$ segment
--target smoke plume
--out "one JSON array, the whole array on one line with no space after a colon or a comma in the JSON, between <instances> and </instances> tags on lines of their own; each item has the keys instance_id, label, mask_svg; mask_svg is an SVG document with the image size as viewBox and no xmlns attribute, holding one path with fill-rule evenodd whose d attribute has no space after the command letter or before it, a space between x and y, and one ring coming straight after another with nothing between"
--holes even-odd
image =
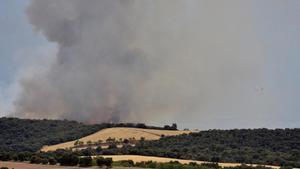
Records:
<instances>
[{"instance_id":1,"label":"smoke plume","mask_svg":"<svg viewBox=\"0 0 300 169\"><path fill-rule=\"evenodd\" d=\"M141 121L146 122L152 119L169 117L170 119L182 116L203 117L215 112L223 113L230 112L250 111L257 106L252 91L260 80L261 66L263 59L258 38L254 30L249 4L238 1L221 2L190 0L166 0L162 1L132 0L33 0L28 7L26 12L33 29L45 36L49 41L57 44L58 51L53 64L45 71L23 79L20 82L22 89L15 102L15 109L19 116L29 118L65 118L88 122L134 122Z\"/></svg>"}]
</instances>

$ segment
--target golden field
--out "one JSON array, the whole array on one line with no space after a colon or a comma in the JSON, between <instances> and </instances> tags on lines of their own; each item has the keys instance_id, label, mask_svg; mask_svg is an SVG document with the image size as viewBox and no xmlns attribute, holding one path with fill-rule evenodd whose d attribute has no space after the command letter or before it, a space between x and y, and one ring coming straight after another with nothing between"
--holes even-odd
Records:
<instances>
[{"instance_id":1,"label":"golden field","mask_svg":"<svg viewBox=\"0 0 300 169\"><path fill-rule=\"evenodd\" d=\"M149 156L133 155L104 155L101 157L108 158L112 158L114 162L115 161L130 160L131 160L135 162L141 162L152 161L160 163L164 163L173 161L177 161L180 163L185 164L189 164L190 162L194 162L198 164L205 163L209 163L205 161L203 161L187 160L170 158L160 157ZM217 163L222 167L232 167L242 165L239 163ZM270 167L274 169L278 169L280 168L279 166L275 166L265 165L266 167ZM255 164L251 164L253 166L258 166ZM251 165L250 164L246 164L249 165Z\"/></svg>"},{"instance_id":2,"label":"golden field","mask_svg":"<svg viewBox=\"0 0 300 169\"><path fill-rule=\"evenodd\" d=\"M80 167L76 166L70 167L72 166L68 166L50 165L32 164L31 164L24 162L23 163L19 162L4 162L0 161L0 167L8 167L10 169L44 169L87 169L87 168ZM114 167L110 169L129 169L128 167ZM94 166L92 167L88 167L88 169L100 169L99 168L98 166ZM142 168L132 167L130 169L140 169Z\"/></svg>"},{"instance_id":3,"label":"golden field","mask_svg":"<svg viewBox=\"0 0 300 169\"><path fill-rule=\"evenodd\" d=\"M149 129L133 128L117 127L115 128L109 128L101 130L95 133L79 139L81 141L85 143L88 141L96 142L100 140L104 142L109 138L115 138L116 140L123 139L127 139L134 138L139 141L142 137L146 140L158 140L162 135L167 136L173 136L183 134L187 134L191 132L192 131L172 130L163 130ZM76 140L68 142L50 146L45 146L40 150L45 152L50 151L54 151L58 149L64 149L71 148L73 147Z\"/></svg>"}]
</instances>

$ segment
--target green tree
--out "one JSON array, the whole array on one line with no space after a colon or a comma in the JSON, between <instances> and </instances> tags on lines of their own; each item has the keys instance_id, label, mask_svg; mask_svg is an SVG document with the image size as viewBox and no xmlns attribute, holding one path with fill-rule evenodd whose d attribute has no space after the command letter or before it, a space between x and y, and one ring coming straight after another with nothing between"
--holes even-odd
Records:
<instances>
[{"instance_id":1,"label":"green tree","mask_svg":"<svg viewBox=\"0 0 300 169\"><path fill-rule=\"evenodd\" d=\"M41 161L41 163L45 165L49 163L48 159L44 158L42 158Z\"/></svg>"},{"instance_id":2,"label":"green tree","mask_svg":"<svg viewBox=\"0 0 300 169\"><path fill-rule=\"evenodd\" d=\"M18 153L17 157L18 155L18 160L22 162L25 160L25 154L23 153Z\"/></svg>"},{"instance_id":3,"label":"green tree","mask_svg":"<svg viewBox=\"0 0 300 169\"><path fill-rule=\"evenodd\" d=\"M88 140L90 141L87 141L87 145L90 146L92 145L92 141Z\"/></svg>"},{"instance_id":4,"label":"green tree","mask_svg":"<svg viewBox=\"0 0 300 169\"><path fill-rule=\"evenodd\" d=\"M78 146L80 141L78 140L77 139L74 143L75 148L77 146Z\"/></svg>"},{"instance_id":5,"label":"green tree","mask_svg":"<svg viewBox=\"0 0 300 169\"><path fill-rule=\"evenodd\" d=\"M175 123L173 123L171 127L173 130L177 130L177 124Z\"/></svg>"},{"instance_id":6,"label":"green tree","mask_svg":"<svg viewBox=\"0 0 300 169\"><path fill-rule=\"evenodd\" d=\"M89 155L88 157L83 157L79 159L79 166L82 167L88 167L92 166L92 159Z\"/></svg>"},{"instance_id":7,"label":"green tree","mask_svg":"<svg viewBox=\"0 0 300 169\"><path fill-rule=\"evenodd\" d=\"M110 168L112 165L112 161L113 163L112 158L108 158L98 157L96 160L97 165L100 167L106 166L106 167Z\"/></svg>"},{"instance_id":8,"label":"green tree","mask_svg":"<svg viewBox=\"0 0 300 169\"><path fill-rule=\"evenodd\" d=\"M42 163L42 159L40 157L36 156L32 156L30 160L30 163L33 164L41 164Z\"/></svg>"},{"instance_id":9,"label":"green tree","mask_svg":"<svg viewBox=\"0 0 300 169\"><path fill-rule=\"evenodd\" d=\"M56 165L57 163L56 159L52 157L50 157L49 160L49 164L52 165Z\"/></svg>"},{"instance_id":10,"label":"green tree","mask_svg":"<svg viewBox=\"0 0 300 169\"><path fill-rule=\"evenodd\" d=\"M59 163L63 166L76 166L78 164L79 160L78 156L74 155L76 154L70 153L67 153L63 154L63 156L59 159Z\"/></svg>"}]
</instances>

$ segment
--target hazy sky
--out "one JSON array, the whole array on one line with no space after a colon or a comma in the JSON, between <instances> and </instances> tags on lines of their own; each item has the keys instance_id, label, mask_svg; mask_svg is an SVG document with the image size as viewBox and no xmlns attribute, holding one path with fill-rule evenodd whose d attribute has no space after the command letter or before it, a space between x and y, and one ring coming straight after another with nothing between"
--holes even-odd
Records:
<instances>
[{"instance_id":1,"label":"hazy sky","mask_svg":"<svg viewBox=\"0 0 300 169\"><path fill-rule=\"evenodd\" d=\"M41 48L45 48L54 47L50 43L46 41L44 37L37 34L32 30L32 26L28 23L28 19L24 12L26 5L28 5L29 1L11 0L13 1L5 1L1 2L0 9L0 38L1 36L0 45L0 106L1 116L6 115L11 109L12 103L17 92L18 88L18 83L16 82L21 73L25 67L35 67L36 63L28 64L29 60L33 59L39 62L43 56L40 56Z\"/></svg>"},{"instance_id":2,"label":"hazy sky","mask_svg":"<svg viewBox=\"0 0 300 169\"><path fill-rule=\"evenodd\" d=\"M205 97L201 97L203 106L201 109L184 109L185 113L178 113L163 115L159 118L155 119L149 123L161 125L166 123L177 122L182 127L206 129L211 128L245 128L270 127L268 128L300 127L300 17L300 0L289 0L283 1L270 0L262 1L259 0L255 1L229 1L232 6L221 3L209 6L215 7L216 13L220 13L224 12L225 16L222 24L233 30L232 24L241 19L241 28L247 28L246 32L250 32L254 36L256 43L254 49L259 49L259 52L253 52L253 57L251 55L251 45L247 48L242 45L239 49L241 54L248 53L247 58L251 64L258 64L259 70L256 78L251 79L233 76L232 78L239 78L237 82L242 81L241 87L238 83L227 83L224 85L233 84L238 86L235 86L221 88L222 84L216 86L216 91L205 91ZM43 34L34 32L32 25L29 24L28 18L24 12L25 8L30 2L26 0L10 0L1 2L0 7L0 108L1 116L12 115L14 111L14 102L17 96L20 91L19 80L36 72L45 71L44 68L49 66L50 62L55 61L55 57L57 50L56 44L48 42ZM250 13L245 18L241 17L237 19L234 15L239 15L238 10L234 7L243 7ZM207 20L211 19L214 26L219 24L213 22L219 14L214 15L214 11L207 11L213 16L202 16ZM236 44L237 39L242 44L252 40L247 35L234 39ZM222 77L219 71L211 73L211 78L203 77L204 81ZM190 15L193 16L193 11L197 10L198 6L190 5ZM238 62L234 66L245 66L243 60ZM219 92L223 93L221 98L213 92ZM222 83L222 80L211 80L214 82ZM234 12L230 14L228 8L232 8ZM215 35L206 35L203 37L208 38ZM224 39L227 40L231 38L224 35ZM255 57L255 63L250 59ZM231 29L228 33L235 33ZM207 87L207 89L215 89L212 87ZM227 73L225 78L230 78ZM219 66L217 64L207 66ZM236 18L232 21L230 17ZM193 103L186 103L187 106ZM237 92L233 92L236 87ZM208 20L204 23L210 23ZM239 4L235 6L235 2Z\"/></svg>"}]
</instances>

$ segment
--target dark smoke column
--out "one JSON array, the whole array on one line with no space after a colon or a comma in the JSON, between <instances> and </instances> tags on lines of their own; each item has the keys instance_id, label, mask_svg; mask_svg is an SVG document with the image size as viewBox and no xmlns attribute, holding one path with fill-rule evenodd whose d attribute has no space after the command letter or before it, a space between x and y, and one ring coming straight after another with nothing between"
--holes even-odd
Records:
<instances>
[{"instance_id":1,"label":"dark smoke column","mask_svg":"<svg viewBox=\"0 0 300 169\"><path fill-rule=\"evenodd\" d=\"M117 122L129 120L131 116L135 116L131 110L132 102L132 98L141 87L147 80L150 69L144 53L141 49L134 45L135 41L135 30L137 17L132 12L134 3L129 0L91 0L87 1L77 0L33 0L27 10L28 17L35 30L43 34L49 41L54 42L58 45L58 51L55 64L51 66L47 73L29 79L25 79L21 82L22 88L22 92L16 102L17 111L21 117L38 118L63 118L74 119L87 122Z\"/></svg>"},{"instance_id":2,"label":"dark smoke column","mask_svg":"<svg viewBox=\"0 0 300 169\"><path fill-rule=\"evenodd\" d=\"M237 121L241 124L251 124L249 119L260 119L262 114L267 115L273 112L270 105L277 105L272 95L256 95L254 88L263 82L265 61L269 59L264 53L261 37L256 31L259 25L255 20L257 16L255 2L249 1L229 1L224 2L192 0L55 0L33 0L28 7L26 12L33 29L45 36L49 41L57 44L57 52L54 63L44 73L36 72L30 78L26 77L21 80L21 93L16 97L15 108L18 116L30 118L62 118L73 119L86 122L138 122L169 123L173 122L191 124L202 124L206 126L221 126L225 124L234 125L233 121ZM250 121L256 124L256 120Z\"/></svg>"}]
</instances>

